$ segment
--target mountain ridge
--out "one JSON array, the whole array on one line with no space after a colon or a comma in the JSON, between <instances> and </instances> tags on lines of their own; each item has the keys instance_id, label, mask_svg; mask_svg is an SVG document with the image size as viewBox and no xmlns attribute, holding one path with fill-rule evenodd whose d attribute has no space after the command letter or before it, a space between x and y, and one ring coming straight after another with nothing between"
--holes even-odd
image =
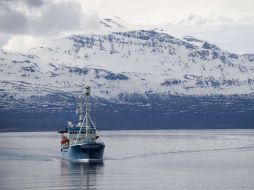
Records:
<instances>
[{"instance_id":1,"label":"mountain ridge","mask_svg":"<svg viewBox=\"0 0 254 190\"><path fill-rule=\"evenodd\" d=\"M73 35L50 41L32 49L28 54L7 51L0 48L0 114L8 116L2 118L2 124L8 124L7 118L11 117L12 113L27 114L26 118L37 113L46 113L70 115L75 108L76 103L75 99L82 91L85 85L91 85L94 101L100 105L99 114L104 123L110 115L109 109L117 116L115 126L121 123L119 118L126 119L124 115L128 116L137 117L135 121L141 125L142 123L138 115L134 115L130 112L138 113L155 125L149 118L153 116L162 121L160 125L166 126L170 118L174 120L170 114L174 113L179 122L185 117L191 119L194 127L205 125L213 120L207 119L198 124L198 118L203 117L218 117L222 123L217 126L232 126L236 127L234 123L245 122L247 127L251 127L253 122L249 117L254 111L253 101L254 97L254 54L237 54L228 52L207 41L191 37L176 38L162 31L148 30L135 30L127 31L126 27L117 22L124 27L123 31L119 31L119 26L114 24L112 31L108 31L104 34L95 34ZM216 112L223 114L230 115L232 122L223 120ZM177 127L184 128L187 122L181 124L174 122ZM191 113L197 112L197 121L192 119L196 117L191 118ZM172 112L168 110L172 106L176 111ZM103 20L111 23L115 23L110 20ZM249 105L246 104L246 99L249 99ZM188 102L183 104L182 100ZM114 32L114 27L118 28Z\"/></svg>"},{"instance_id":2,"label":"mountain ridge","mask_svg":"<svg viewBox=\"0 0 254 190\"><path fill-rule=\"evenodd\" d=\"M160 33L155 31L137 30L139 31L121 32L115 32L105 35L75 35L60 39L47 46L32 49L30 55L12 53L1 50L1 75L4 76L1 81L10 79L15 77L24 82L28 82L31 77L36 80L41 84L40 78L59 78L63 84L65 82L60 78L65 74L75 73L77 75L65 75L70 79L82 76L92 86L96 87L92 81L101 82L100 87L109 83L113 84L115 80L122 83L119 88L123 85L128 85L123 89L130 93L140 90L139 92L143 93L151 90L155 93L191 95L248 94L252 93L254 88L254 62L251 55L240 55L223 51L205 41L201 47L194 45L173 37L165 33ZM128 80L134 82L137 86L125 84ZM178 89L172 90L165 88L169 86ZM52 80L51 84L53 87L56 81ZM105 82L98 79L106 79ZM9 63L8 63L7 57L10 58ZM15 72L15 67L19 70Z\"/></svg>"}]
</instances>

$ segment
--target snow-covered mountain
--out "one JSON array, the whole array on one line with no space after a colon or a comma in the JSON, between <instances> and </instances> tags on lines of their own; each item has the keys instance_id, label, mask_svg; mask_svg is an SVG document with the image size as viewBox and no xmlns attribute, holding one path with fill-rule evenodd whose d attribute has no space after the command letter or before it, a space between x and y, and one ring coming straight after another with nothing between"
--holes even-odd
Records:
<instances>
[{"instance_id":1,"label":"snow-covered mountain","mask_svg":"<svg viewBox=\"0 0 254 190\"><path fill-rule=\"evenodd\" d=\"M100 24L108 31L104 34L74 35L48 41L39 46L32 49L26 54L0 49L0 105L2 110L24 105L30 102L39 102L48 106L52 103L52 97L54 97L54 103L58 102L56 97L74 97L87 85L92 86L92 93L95 97L111 101L117 101L121 102L123 97L130 96L134 94L146 97L150 95L167 96L204 96L223 95L227 96L236 95L244 95L253 96L254 90L254 54L241 55L225 51L211 43L188 36L179 39L162 32L153 30L128 30L120 20L104 19Z\"/></svg>"},{"instance_id":2,"label":"snow-covered mountain","mask_svg":"<svg viewBox=\"0 0 254 190\"><path fill-rule=\"evenodd\" d=\"M215 45L209 43L192 37L183 37L183 39L177 39L165 33L161 33L153 31L137 30L139 31L118 32L114 32L104 35L75 35L51 41L44 45L32 49L28 55L0 50L0 71L1 77L0 81L1 95L6 94L19 98L34 96L42 96L53 91L73 92L78 91L85 85L91 85L95 95L109 99L115 97L121 93L140 93L192 95L213 95L250 94L254 92L254 55L240 55L224 51ZM24 93L20 93L24 88L28 90Z\"/></svg>"}]
</instances>

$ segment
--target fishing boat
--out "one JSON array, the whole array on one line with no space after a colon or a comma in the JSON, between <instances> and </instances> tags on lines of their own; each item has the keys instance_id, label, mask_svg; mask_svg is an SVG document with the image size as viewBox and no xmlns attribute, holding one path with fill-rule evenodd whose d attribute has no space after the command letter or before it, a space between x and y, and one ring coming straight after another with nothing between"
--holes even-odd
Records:
<instances>
[{"instance_id":1,"label":"fishing boat","mask_svg":"<svg viewBox=\"0 0 254 190\"><path fill-rule=\"evenodd\" d=\"M77 110L77 115L79 115L79 120L77 124L73 124L72 122L68 122L66 127L64 131L58 131L61 135L61 150L63 158L75 162L103 162L103 156L105 145L102 141L99 140L99 136L97 134L97 130L95 125L91 118L89 113L90 107L90 99L91 87L87 85L83 94L79 98L79 106ZM86 104L85 116L83 110L84 103L84 99L86 99Z\"/></svg>"}]
</instances>

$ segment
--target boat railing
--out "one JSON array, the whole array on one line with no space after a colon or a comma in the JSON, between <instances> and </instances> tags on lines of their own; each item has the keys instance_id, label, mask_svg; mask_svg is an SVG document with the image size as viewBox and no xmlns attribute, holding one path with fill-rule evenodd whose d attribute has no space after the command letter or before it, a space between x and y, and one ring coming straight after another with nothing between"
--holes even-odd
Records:
<instances>
[{"instance_id":1,"label":"boat railing","mask_svg":"<svg viewBox=\"0 0 254 190\"><path fill-rule=\"evenodd\" d=\"M79 139L74 141L73 141L69 144L71 145L75 144L88 143L95 143L96 142L98 144L104 144L104 142L100 140L90 139Z\"/></svg>"}]
</instances>

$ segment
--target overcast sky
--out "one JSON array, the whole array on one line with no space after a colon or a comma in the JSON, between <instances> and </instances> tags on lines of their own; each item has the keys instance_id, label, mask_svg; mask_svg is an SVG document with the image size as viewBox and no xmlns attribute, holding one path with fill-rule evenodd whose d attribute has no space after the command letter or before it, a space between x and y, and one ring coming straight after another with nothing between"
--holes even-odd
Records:
<instances>
[{"instance_id":1,"label":"overcast sky","mask_svg":"<svg viewBox=\"0 0 254 190\"><path fill-rule=\"evenodd\" d=\"M76 33L96 32L100 27L98 23L101 18L118 16L127 22L136 25L164 27L169 34L179 37L185 35L189 35L209 41L218 45L226 50L238 53L254 53L254 0L0 0L0 46L9 50L21 50L29 48L44 40L55 38Z\"/></svg>"}]
</instances>

